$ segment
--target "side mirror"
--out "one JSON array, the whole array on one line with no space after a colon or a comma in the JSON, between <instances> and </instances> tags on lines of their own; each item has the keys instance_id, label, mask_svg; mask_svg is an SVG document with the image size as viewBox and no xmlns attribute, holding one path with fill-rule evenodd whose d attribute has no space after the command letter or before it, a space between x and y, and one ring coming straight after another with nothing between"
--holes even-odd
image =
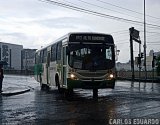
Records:
<instances>
[{"instance_id":1,"label":"side mirror","mask_svg":"<svg viewBox=\"0 0 160 125\"><path fill-rule=\"evenodd\" d=\"M120 52L120 50L117 50L117 46L115 46L115 61L118 61L118 57Z\"/></svg>"}]
</instances>

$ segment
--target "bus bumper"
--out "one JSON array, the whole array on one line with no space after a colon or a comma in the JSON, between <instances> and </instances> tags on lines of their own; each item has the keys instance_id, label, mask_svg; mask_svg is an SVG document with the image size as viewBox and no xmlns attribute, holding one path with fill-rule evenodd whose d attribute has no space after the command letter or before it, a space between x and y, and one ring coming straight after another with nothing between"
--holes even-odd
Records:
<instances>
[{"instance_id":1,"label":"bus bumper","mask_svg":"<svg viewBox=\"0 0 160 125\"><path fill-rule=\"evenodd\" d=\"M114 89L115 85L115 79L100 81L85 81L77 80L73 80L69 78L67 80L67 85L68 89L78 88L87 89L91 89L95 88L99 89L104 88L110 88Z\"/></svg>"}]
</instances>

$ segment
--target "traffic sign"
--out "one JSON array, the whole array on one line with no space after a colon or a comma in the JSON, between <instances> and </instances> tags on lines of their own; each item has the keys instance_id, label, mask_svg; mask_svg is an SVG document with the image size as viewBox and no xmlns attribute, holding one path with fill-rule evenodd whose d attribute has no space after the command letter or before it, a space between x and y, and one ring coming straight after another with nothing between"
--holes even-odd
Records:
<instances>
[{"instance_id":1,"label":"traffic sign","mask_svg":"<svg viewBox=\"0 0 160 125\"><path fill-rule=\"evenodd\" d=\"M135 29L134 29L131 35L132 37L138 39L139 37L139 31Z\"/></svg>"}]
</instances>

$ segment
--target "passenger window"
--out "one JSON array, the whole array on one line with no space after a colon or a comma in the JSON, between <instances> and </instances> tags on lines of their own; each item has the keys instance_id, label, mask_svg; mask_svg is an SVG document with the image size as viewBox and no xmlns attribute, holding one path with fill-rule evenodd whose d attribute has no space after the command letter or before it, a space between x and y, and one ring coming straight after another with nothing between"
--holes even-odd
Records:
<instances>
[{"instance_id":1,"label":"passenger window","mask_svg":"<svg viewBox=\"0 0 160 125\"><path fill-rule=\"evenodd\" d=\"M54 44L51 48L51 61L55 61L56 59L56 48L57 44Z\"/></svg>"},{"instance_id":2,"label":"passenger window","mask_svg":"<svg viewBox=\"0 0 160 125\"><path fill-rule=\"evenodd\" d=\"M45 49L44 51L43 49L43 54L42 63L46 63L47 59L47 49Z\"/></svg>"},{"instance_id":3,"label":"passenger window","mask_svg":"<svg viewBox=\"0 0 160 125\"><path fill-rule=\"evenodd\" d=\"M57 60L61 60L61 54L62 46L62 42L59 42L57 45Z\"/></svg>"}]
</instances>

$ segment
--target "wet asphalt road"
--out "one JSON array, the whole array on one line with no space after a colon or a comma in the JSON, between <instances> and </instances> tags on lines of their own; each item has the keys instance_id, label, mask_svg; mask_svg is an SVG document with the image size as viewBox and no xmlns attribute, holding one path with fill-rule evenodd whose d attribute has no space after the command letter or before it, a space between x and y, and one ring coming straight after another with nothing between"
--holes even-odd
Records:
<instances>
[{"instance_id":1,"label":"wet asphalt road","mask_svg":"<svg viewBox=\"0 0 160 125\"><path fill-rule=\"evenodd\" d=\"M49 91L41 91L39 86L32 78L20 79L28 84L32 88L31 91L23 94L6 97L0 95L0 124L9 125L15 124L22 125L83 125L101 125L116 124L118 125L133 124L137 123L137 121L133 123L133 120L138 119L147 119L160 120L160 84L156 83L152 84L153 83L132 83L128 81L117 81L116 86L114 90L108 89L99 90L99 95L98 99L92 99L92 90L86 90L80 89L74 90L74 94L69 98L65 98L63 94L59 94L56 88L53 88ZM159 122L155 122L159 124ZM23 82L20 83L23 84Z\"/></svg>"}]
</instances>

